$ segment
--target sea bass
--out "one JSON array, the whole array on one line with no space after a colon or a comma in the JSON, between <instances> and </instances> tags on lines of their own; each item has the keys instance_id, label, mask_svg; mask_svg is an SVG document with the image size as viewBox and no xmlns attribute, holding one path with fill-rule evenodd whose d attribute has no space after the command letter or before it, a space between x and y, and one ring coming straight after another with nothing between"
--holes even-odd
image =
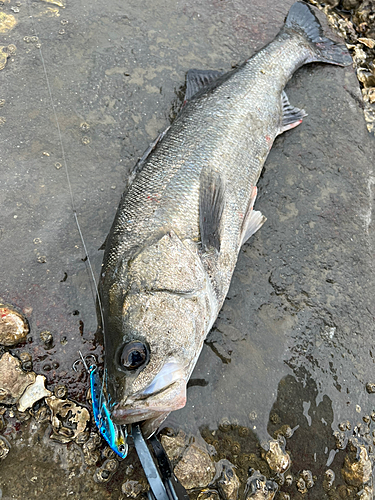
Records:
<instances>
[{"instance_id":1,"label":"sea bass","mask_svg":"<svg viewBox=\"0 0 375 500\"><path fill-rule=\"evenodd\" d=\"M111 418L118 425L142 422L146 435L153 433L169 413L185 406L187 383L199 356L206 336L216 319L228 291L240 248L264 223L265 217L253 208L257 192L256 184L269 151L277 135L300 124L306 113L290 104L283 89L294 72L302 65L316 61L345 66L352 62L345 47L323 36L322 28L311 7L298 1L291 8L282 29L273 41L233 71L225 73L192 70L187 73L186 103L170 128L157 139L137 165L132 181L122 198L106 243L99 288L105 347L104 386Z\"/></svg>"}]
</instances>

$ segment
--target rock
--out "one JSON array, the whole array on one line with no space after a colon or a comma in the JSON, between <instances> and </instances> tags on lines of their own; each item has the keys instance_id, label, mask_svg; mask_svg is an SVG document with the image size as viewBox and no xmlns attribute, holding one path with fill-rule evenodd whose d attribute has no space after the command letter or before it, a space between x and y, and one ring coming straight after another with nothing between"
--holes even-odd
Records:
<instances>
[{"instance_id":1,"label":"rock","mask_svg":"<svg viewBox=\"0 0 375 500\"><path fill-rule=\"evenodd\" d=\"M0 359L0 403L5 404L13 404L17 403L19 399L24 392L26 388L35 382L36 376L35 372L24 372L21 367L21 363L17 358L6 352L2 356Z\"/></svg>"},{"instance_id":2,"label":"rock","mask_svg":"<svg viewBox=\"0 0 375 500\"><path fill-rule=\"evenodd\" d=\"M12 308L2 305L0 308L0 344L7 346L13 346L21 342L25 341L26 337L29 332L29 327L26 319L19 313Z\"/></svg>"},{"instance_id":3,"label":"rock","mask_svg":"<svg viewBox=\"0 0 375 500\"><path fill-rule=\"evenodd\" d=\"M251 469L251 476L248 478L245 489L245 500L273 500L278 488L277 484L273 481L269 480L263 475L259 471Z\"/></svg>"},{"instance_id":4,"label":"rock","mask_svg":"<svg viewBox=\"0 0 375 500\"><path fill-rule=\"evenodd\" d=\"M216 465L222 467L221 475L217 481L217 485L222 497L226 500L237 500L238 496L239 486L240 488L240 482L235 472L233 464L227 460L222 460Z\"/></svg>"},{"instance_id":5,"label":"rock","mask_svg":"<svg viewBox=\"0 0 375 500\"><path fill-rule=\"evenodd\" d=\"M34 383L28 386L25 391L22 395L17 404L17 409L21 412L25 412L28 408L32 407L35 402L45 397L51 396L52 392L45 388L45 382L46 378L42 375L37 375Z\"/></svg>"},{"instance_id":6,"label":"rock","mask_svg":"<svg viewBox=\"0 0 375 500\"><path fill-rule=\"evenodd\" d=\"M188 446L189 440L187 436L184 432L180 430L176 436L170 437L172 436L162 435L161 438L161 443L170 461L179 460L182 457L183 453Z\"/></svg>"},{"instance_id":7,"label":"rock","mask_svg":"<svg viewBox=\"0 0 375 500\"><path fill-rule=\"evenodd\" d=\"M372 467L371 460L369 459L367 450L365 446L360 444L356 438L349 439L348 447L349 453L345 456L344 465L341 471L344 481L350 486L359 487L364 485L369 482L372 476Z\"/></svg>"},{"instance_id":8,"label":"rock","mask_svg":"<svg viewBox=\"0 0 375 500\"><path fill-rule=\"evenodd\" d=\"M174 473L181 483L186 489L199 488L205 487L213 480L215 473L215 466L211 459L210 455L204 450L194 443L192 443L184 453L182 458L174 469Z\"/></svg>"},{"instance_id":9,"label":"rock","mask_svg":"<svg viewBox=\"0 0 375 500\"><path fill-rule=\"evenodd\" d=\"M52 413L52 422L53 432L50 437L53 439L63 443L67 443L77 438L80 434L84 432L88 423L90 420L90 415L87 409L78 405L72 401L65 399L60 399L52 396L45 399Z\"/></svg>"}]
</instances>

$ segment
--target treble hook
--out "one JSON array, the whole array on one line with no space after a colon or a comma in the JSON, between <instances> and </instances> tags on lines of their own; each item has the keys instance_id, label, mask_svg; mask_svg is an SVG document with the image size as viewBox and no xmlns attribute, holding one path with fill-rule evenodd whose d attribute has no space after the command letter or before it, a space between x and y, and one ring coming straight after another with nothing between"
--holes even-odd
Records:
<instances>
[{"instance_id":1,"label":"treble hook","mask_svg":"<svg viewBox=\"0 0 375 500\"><path fill-rule=\"evenodd\" d=\"M84 357L81 351L79 351L80 359L75 360L72 366L73 370L77 372L79 368L77 368L79 364L83 364L84 368L89 374L91 370L96 367L97 360L94 354L89 354ZM94 362L88 365L87 361L91 358Z\"/></svg>"}]
</instances>

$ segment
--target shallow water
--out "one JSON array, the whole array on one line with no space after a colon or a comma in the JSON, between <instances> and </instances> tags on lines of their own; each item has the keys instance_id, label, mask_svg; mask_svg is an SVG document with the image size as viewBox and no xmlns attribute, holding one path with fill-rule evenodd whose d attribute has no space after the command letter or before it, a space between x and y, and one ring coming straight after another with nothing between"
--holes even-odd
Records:
<instances>
[{"instance_id":1,"label":"shallow water","mask_svg":"<svg viewBox=\"0 0 375 500\"><path fill-rule=\"evenodd\" d=\"M229 69L274 38L292 1L279 3L276 11L264 2L224 1L142 2L109 1L106 5L99 2L68 4L64 7L40 1L23 2L15 13L8 2L1 9L16 18L17 26L2 36L2 45L14 44L17 50L0 73L2 108L0 161L3 179L0 186L1 300L22 309L30 323L29 344L10 351L16 355L26 350L33 356L33 370L46 376L50 390L58 383L67 384L70 398L86 403L87 377L71 368L79 352L95 351L101 361L101 347L95 338L96 318L93 288L75 223L59 137L44 70L44 63L58 120L77 213L96 276L103 256L99 249L111 225L129 170L151 141L164 129L177 109L185 72L191 68ZM372 337L374 328L373 211L373 139L368 135L358 103L353 97L360 91L352 69L312 65L299 70L286 89L292 104L304 108L309 115L300 127L281 136L274 145L260 180L257 207L268 217L267 223L242 249L227 300L201 354L188 389L188 404L171 416L167 425L201 435L218 449L217 458L227 458L237 465L240 479L245 481L251 453L261 457L260 446L285 424L296 430L285 446L291 455L293 475L307 468L316 476L315 486L308 491L308 499L325 499L322 487L323 473L329 466L336 471L336 485L345 484L340 473L346 451L338 451L334 435L342 421L351 422L350 436L360 421L367 447L370 435L361 420L375 410L375 395L366 392L366 383L375 381ZM13 446L0 468L0 488L6 498L118 498L128 463L138 466L133 454L123 462L109 483L99 484L92 480L96 467L83 465L81 447L51 442L49 423L37 424L6 412L4 434ZM39 336L44 329L53 333L53 346L46 349ZM294 498L300 498L295 483L281 487ZM250 429L243 437L241 428Z\"/></svg>"}]
</instances>

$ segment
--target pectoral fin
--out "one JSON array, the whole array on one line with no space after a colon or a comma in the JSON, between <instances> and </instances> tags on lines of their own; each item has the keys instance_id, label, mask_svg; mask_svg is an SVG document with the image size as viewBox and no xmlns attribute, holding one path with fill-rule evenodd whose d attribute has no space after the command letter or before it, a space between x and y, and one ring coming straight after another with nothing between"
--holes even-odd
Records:
<instances>
[{"instance_id":1,"label":"pectoral fin","mask_svg":"<svg viewBox=\"0 0 375 500\"><path fill-rule=\"evenodd\" d=\"M204 251L213 246L219 253L221 244L221 220L225 204L225 187L220 174L212 170L204 169L201 174L200 181L199 217L201 242Z\"/></svg>"}]
</instances>

